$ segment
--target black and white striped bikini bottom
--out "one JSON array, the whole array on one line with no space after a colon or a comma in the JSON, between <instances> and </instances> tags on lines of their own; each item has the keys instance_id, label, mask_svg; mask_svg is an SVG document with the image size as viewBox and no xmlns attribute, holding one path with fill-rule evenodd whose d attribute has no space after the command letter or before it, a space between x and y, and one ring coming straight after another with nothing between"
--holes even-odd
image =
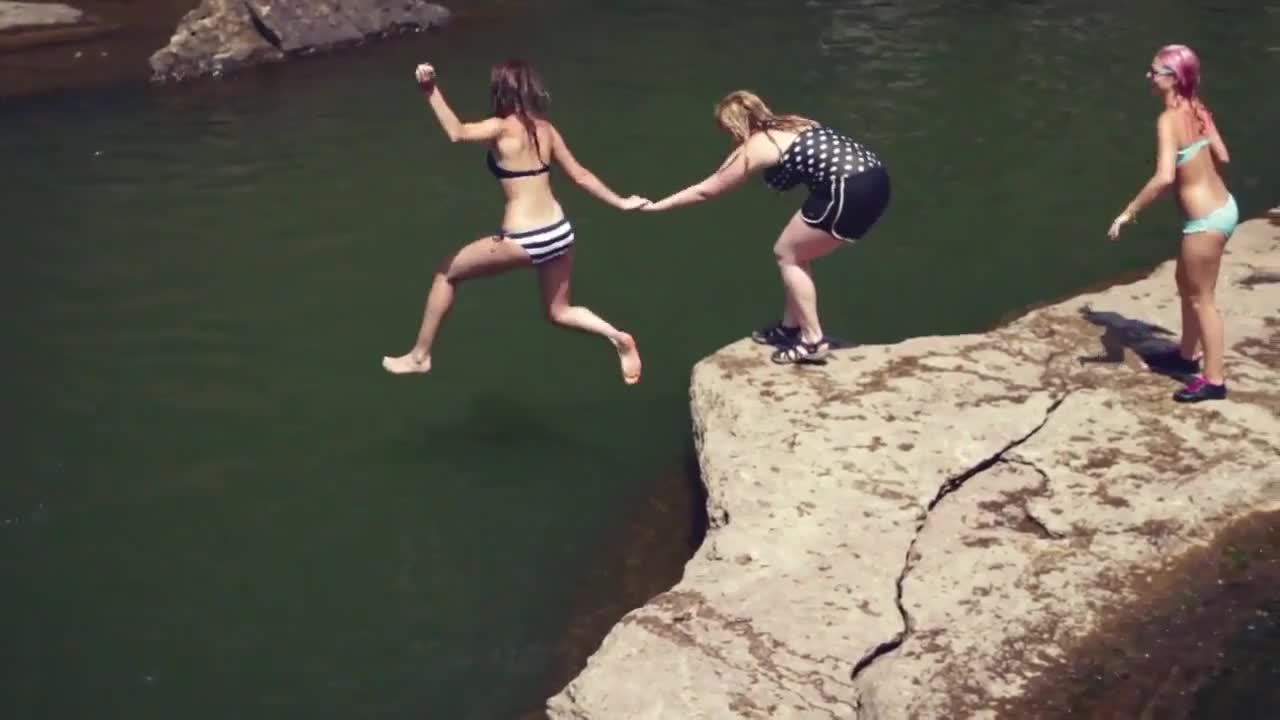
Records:
<instances>
[{"instance_id":1,"label":"black and white striped bikini bottom","mask_svg":"<svg viewBox=\"0 0 1280 720\"><path fill-rule=\"evenodd\" d=\"M574 233L570 222L565 218L553 224L532 230L515 232L499 231L499 237L511 240L524 249L535 265L552 260L565 254L570 250L574 240Z\"/></svg>"}]
</instances>

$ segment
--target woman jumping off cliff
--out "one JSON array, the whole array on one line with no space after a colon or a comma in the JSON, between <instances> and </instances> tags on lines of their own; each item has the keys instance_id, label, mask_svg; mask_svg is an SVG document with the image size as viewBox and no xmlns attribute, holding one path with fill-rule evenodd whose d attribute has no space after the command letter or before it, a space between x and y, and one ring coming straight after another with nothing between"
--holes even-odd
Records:
<instances>
[{"instance_id":1,"label":"woman jumping off cliff","mask_svg":"<svg viewBox=\"0 0 1280 720\"><path fill-rule=\"evenodd\" d=\"M422 322L414 346L406 355L382 358L383 368L394 374L423 373L431 370L433 343L442 322L452 304L457 286L467 280L529 266L538 269L545 315L554 324L602 336L610 342L618 354L625 383L634 384L641 378L641 359L633 336L609 324L586 307L569 304L575 234L552 192L549 175L554 160L575 183L600 200L620 210L633 210L649 202L637 196L620 197L575 159L558 130L545 116L549 98L537 74L524 61L512 60L493 66L490 83L493 117L474 123L461 122L446 102L436 82L436 71L429 63L416 66L416 81L451 142L489 143L487 165L503 190L506 201L500 232L465 245L441 262L427 296Z\"/></svg>"},{"instance_id":2,"label":"woman jumping off cliff","mask_svg":"<svg viewBox=\"0 0 1280 720\"><path fill-rule=\"evenodd\" d=\"M831 128L801 116L774 114L756 94L740 89L725 96L714 109L717 125L736 145L719 169L702 181L642 208L646 211L662 211L711 199L740 185L753 171L762 170L764 183L782 192L804 182L810 194L782 231L773 248L783 284L785 300L781 321L751 334L755 342L777 346L771 360L778 363L812 362L824 358L831 344L824 335L818 318L817 293L810 266L812 261L829 254L846 243L862 238L883 214L890 200L890 178L880 158L870 148Z\"/></svg>"}]
</instances>

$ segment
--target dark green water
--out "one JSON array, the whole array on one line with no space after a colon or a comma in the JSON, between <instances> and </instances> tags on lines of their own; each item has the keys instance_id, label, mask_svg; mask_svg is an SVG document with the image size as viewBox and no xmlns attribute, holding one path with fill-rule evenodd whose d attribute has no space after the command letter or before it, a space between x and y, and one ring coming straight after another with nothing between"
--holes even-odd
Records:
<instances>
[{"instance_id":1,"label":"dark green water","mask_svg":"<svg viewBox=\"0 0 1280 720\"><path fill-rule=\"evenodd\" d=\"M635 575L671 573L669 552L622 561L602 546L674 484L661 480L687 466L689 366L774 316L781 298L769 246L801 196L774 197L758 183L712 204L660 216L622 215L557 180L579 238L575 297L637 335L646 362L642 385L625 388L606 346L544 325L530 273L465 286L438 344L431 377L388 378L377 361L410 345L431 269L444 253L497 227L501 201L478 148L448 145L411 83L413 64L432 60L454 107L466 117L484 112L488 64L510 54L540 66L554 93L553 115L577 156L619 191L660 196L710 172L728 148L711 124L710 105L730 88L754 87L778 109L802 112L848 130L881 151L895 180L895 204L871 239L817 267L827 332L865 343L979 329L1007 312L1170 257L1178 221L1168 199L1112 245L1104 230L1151 172L1155 107L1142 75L1156 46L1175 39L1195 46L1206 60L1206 94L1233 153L1228 179L1245 215L1256 215L1278 199L1280 8L1251 2L892 3L538 1L495 4L449 30L179 88L116 87L0 104L3 275L0 334L4 347L0 570L3 575L0 707L13 718L509 718L539 705L575 620ZM687 518L670 519L670 547L687 543Z\"/></svg>"}]
</instances>

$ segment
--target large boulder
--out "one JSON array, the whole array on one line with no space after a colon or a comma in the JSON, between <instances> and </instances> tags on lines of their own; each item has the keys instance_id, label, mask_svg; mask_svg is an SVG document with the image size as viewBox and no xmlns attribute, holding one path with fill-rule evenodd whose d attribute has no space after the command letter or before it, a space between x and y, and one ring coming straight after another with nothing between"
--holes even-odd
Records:
<instances>
[{"instance_id":1,"label":"large boulder","mask_svg":"<svg viewBox=\"0 0 1280 720\"><path fill-rule=\"evenodd\" d=\"M304 3L292 3L267 0L203 0L199 6L184 16L168 45L152 55L150 62L154 80L181 80L207 75L217 75L259 63L279 61L288 57L354 44L366 39L397 32L425 30L448 22L451 13L443 6L418 0L320 0Z\"/></svg>"}]
</instances>

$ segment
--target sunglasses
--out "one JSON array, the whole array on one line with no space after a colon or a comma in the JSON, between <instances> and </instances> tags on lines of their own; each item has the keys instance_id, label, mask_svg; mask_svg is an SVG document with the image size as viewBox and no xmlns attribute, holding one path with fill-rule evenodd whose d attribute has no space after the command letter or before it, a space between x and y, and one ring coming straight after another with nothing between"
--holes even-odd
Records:
<instances>
[{"instance_id":1,"label":"sunglasses","mask_svg":"<svg viewBox=\"0 0 1280 720\"><path fill-rule=\"evenodd\" d=\"M1161 66L1156 68L1149 68L1146 72L1146 77L1150 78L1161 75L1170 76L1176 74L1171 69L1165 66Z\"/></svg>"}]
</instances>

